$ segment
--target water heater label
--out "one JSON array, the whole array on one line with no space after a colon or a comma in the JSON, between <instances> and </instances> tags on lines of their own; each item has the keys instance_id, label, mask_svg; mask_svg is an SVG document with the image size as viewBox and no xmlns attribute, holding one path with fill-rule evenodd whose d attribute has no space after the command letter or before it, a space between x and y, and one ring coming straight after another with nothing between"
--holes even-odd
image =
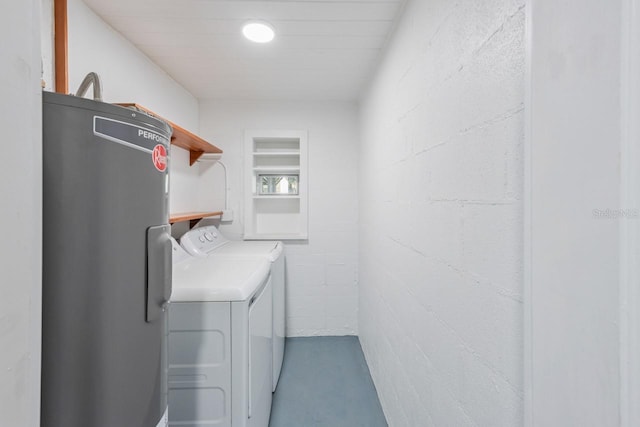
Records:
<instances>
[{"instance_id":1,"label":"water heater label","mask_svg":"<svg viewBox=\"0 0 640 427\"><path fill-rule=\"evenodd\" d=\"M152 160L155 167L158 171L163 172L167 169L167 151L164 145L159 144L154 147L152 154Z\"/></svg>"},{"instance_id":2,"label":"water heater label","mask_svg":"<svg viewBox=\"0 0 640 427\"><path fill-rule=\"evenodd\" d=\"M162 145L165 149L165 169L166 167L166 148L169 144L169 138L153 129L134 124L98 116L94 116L94 134L100 137L119 144L145 152L152 153L157 145Z\"/></svg>"}]
</instances>

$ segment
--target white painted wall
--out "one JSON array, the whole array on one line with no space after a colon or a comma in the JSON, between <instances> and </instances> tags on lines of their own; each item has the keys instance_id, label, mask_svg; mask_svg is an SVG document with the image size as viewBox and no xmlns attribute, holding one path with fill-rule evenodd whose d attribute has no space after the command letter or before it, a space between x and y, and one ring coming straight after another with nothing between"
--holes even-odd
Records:
<instances>
[{"instance_id":1,"label":"white painted wall","mask_svg":"<svg viewBox=\"0 0 640 427\"><path fill-rule=\"evenodd\" d=\"M359 329L361 343L390 426L520 426L523 418L522 189L523 104L524 100L524 0L465 1L410 1L361 106L360 187Z\"/></svg>"},{"instance_id":2,"label":"white painted wall","mask_svg":"<svg viewBox=\"0 0 640 427\"><path fill-rule=\"evenodd\" d=\"M40 30L42 69L42 78L45 84L44 91L55 91L54 70L54 21L53 23L54 7L53 0L40 0Z\"/></svg>"},{"instance_id":3,"label":"white painted wall","mask_svg":"<svg viewBox=\"0 0 640 427\"><path fill-rule=\"evenodd\" d=\"M0 38L4 41L0 46L0 100L0 126L2 130L3 144L0 168L2 175L0 182L0 222L3 226L3 244L0 249L0 426L35 427L39 426L41 313L41 224L42 220L41 123L40 0L8 2L0 15Z\"/></svg>"},{"instance_id":4,"label":"white painted wall","mask_svg":"<svg viewBox=\"0 0 640 427\"><path fill-rule=\"evenodd\" d=\"M315 102L245 102L203 101L200 105L200 129L202 135L224 150L223 160L228 167L229 207L234 210L235 222L222 225L221 230L231 238L241 239L243 231L243 150L245 129L296 129L309 130L309 240L305 243L286 243L287 269L287 336L329 335L357 335L357 163L358 119L356 106L352 103L336 102L319 103ZM218 166L202 166L201 170L200 205L208 209L219 210L225 201L222 168Z\"/></svg>"},{"instance_id":5,"label":"white painted wall","mask_svg":"<svg viewBox=\"0 0 640 427\"><path fill-rule=\"evenodd\" d=\"M622 1L568 1L539 0L530 3L530 76L527 151L527 267L526 272L527 338L525 371L527 386L527 426L620 426L620 270L621 256L620 227L626 223L638 221L638 205L625 206L621 201L620 150ZM629 163L637 170L638 161L636 156ZM616 215L632 215L628 219Z\"/></svg>"},{"instance_id":6,"label":"white painted wall","mask_svg":"<svg viewBox=\"0 0 640 427\"><path fill-rule=\"evenodd\" d=\"M85 75L92 71L97 72L101 78L103 89L103 99L107 102L135 102L152 110L160 115L197 134L198 130L198 103L195 97L176 82L132 44L101 19L82 0L68 0L69 87L72 92L76 91ZM175 212L198 211L198 207L194 202L197 198L198 176L188 166L188 152L179 148L171 146L171 164L170 211ZM92 94L91 88L87 96Z\"/></svg>"}]
</instances>

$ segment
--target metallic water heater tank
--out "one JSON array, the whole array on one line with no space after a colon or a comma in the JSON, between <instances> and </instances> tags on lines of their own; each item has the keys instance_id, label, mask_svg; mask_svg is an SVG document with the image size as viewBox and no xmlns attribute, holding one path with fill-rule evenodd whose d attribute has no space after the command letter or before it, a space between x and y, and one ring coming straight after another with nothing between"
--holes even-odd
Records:
<instances>
[{"instance_id":1,"label":"metallic water heater tank","mask_svg":"<svg viewBox=\"0 0 640 427\"><path fill-rule=\"evenodd\" d=\"M41 427L157 427L167 425L167 355L166 350L167 322L165 307L171 292L171 248L168 218L168 151L172 131L169 125L144 113L88 99L51 93L43 93L43 307Z\"/></svg>"}]
</instances>

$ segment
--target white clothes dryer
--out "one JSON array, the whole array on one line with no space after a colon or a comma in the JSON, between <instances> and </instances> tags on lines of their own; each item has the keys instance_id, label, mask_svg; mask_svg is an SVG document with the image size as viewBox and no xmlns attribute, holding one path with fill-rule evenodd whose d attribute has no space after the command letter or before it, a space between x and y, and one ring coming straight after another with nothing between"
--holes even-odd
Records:
<instances>
[{"instance_id":1,"label":"white clothes dryer","mask_svg":"<svg viewBox=\"0 0 640 427\"><path fill-rule=\"evenodd\" d=\"M273 291L273 382L272 391L275 391L280 374L284 356L286 319L285 314L285 267L284 244L279 241L232 241L227 238L214 226L207 226L191 230L181 237L180 242L183 248L191 255L201 257L257 257L267 259L271 264L271 272Z\"/></svg>"},{"instance_id":2,"label":"white clothes dryer","mask_svg":"<svg viewBox=\"0 0 640 427\"><path fill-rule=\"evenodd\" d=\"M230 259L193 257L188 254L173 240L173 288L168 318L169 325L168 350L169 426L268 427L272 397L272 288L269 262L259 258Z\"/></svg>"}]
</instances>

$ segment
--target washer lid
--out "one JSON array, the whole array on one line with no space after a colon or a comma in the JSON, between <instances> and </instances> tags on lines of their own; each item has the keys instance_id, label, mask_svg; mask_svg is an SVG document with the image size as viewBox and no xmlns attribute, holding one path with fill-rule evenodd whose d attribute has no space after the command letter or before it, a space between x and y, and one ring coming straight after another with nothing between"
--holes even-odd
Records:
<instances>
[{"instance_id":1,"label":"washer lid","mask_svg":"<svg viewBox=\"0 0 640 427\"><path fill-rule=\"evenodd\" d=\"M226 244L218 248L209 254L212 256L220 255L233 256L262 256L267 258L271 262L277 260L283 252L283 246L282 242L276 241L230 241Z\"/></svg>"},{"instance_id":2,"label":"washer lid","mask_svg":"<svg viewBox=\"0 0 640 427\"><path fill-rule=\"evenodd\" d=\"M267 260L258 258L234 259L194 258L173 265L173 289L171 302L226 301L243 301L250 298L267 278L269 274L270 264Z\"/></svg>"}]
</instances>

